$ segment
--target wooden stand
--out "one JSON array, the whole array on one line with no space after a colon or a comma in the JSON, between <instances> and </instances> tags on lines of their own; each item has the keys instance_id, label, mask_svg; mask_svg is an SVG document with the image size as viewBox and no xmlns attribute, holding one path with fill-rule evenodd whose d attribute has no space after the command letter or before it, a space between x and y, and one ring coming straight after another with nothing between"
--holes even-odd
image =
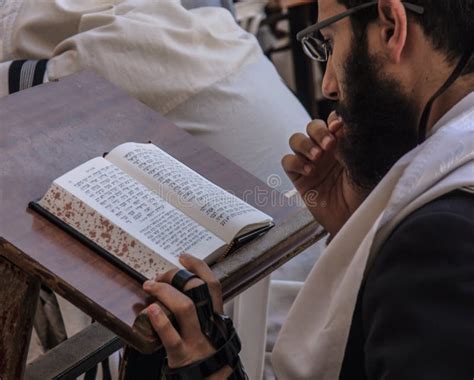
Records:
<instances>
[{"instance_id":1,"label":"wooden stand","mask_svg":"<svg viewBox=\"0 0 474 380\"><path fill-rule=\"evenodd\" d=\"M238 294L271 272L320 238L321 230L309 213L214 151L199 142L141 103L91 72L84 72L0 99L0 158L2 165L0 172L0 298L0 379L21 379L40 282L71 302L140 353L149 354L156 352L161 344L146 319L139 314L151 301L138 282L46 220L27 209L28 202L42 196L54 179L83 162L101 154L126 141L146 142L151 141L215 183L241 197L274 218L277 226L266 235L243 247L235 254L212 268L222 282L226 300ZM117 349L120 345L112 334L104 330L97 344L105 350ZM42 368L47 372L46 363L56 363L48 355L39 362L32 364L31 368ZM87 331L75 339L87 345L91 340ZM85 353L78 349L77 360L86 360ZM259 204L262 192L268 195L266 203ZM63 345L74 352L67 340ZM28 377L35 378L33 369ZM43 379L52 377L43 373ZM70 367L79 368L75 362Z\"/></svg>"},{"instance_id":2,"label":"wooden stand","mask_svg":"<svg viewBox=\"0 0 474 380\"><path fill-rule=\"evenodd\" d=\"M40 284L39 280L29 275L3 257L2 254L5 248L0 245L0 323L1 327L0 342L0 379L21 379L24 372L26 360L36 306L38 299Z\"/></svg>"}]
</instances>

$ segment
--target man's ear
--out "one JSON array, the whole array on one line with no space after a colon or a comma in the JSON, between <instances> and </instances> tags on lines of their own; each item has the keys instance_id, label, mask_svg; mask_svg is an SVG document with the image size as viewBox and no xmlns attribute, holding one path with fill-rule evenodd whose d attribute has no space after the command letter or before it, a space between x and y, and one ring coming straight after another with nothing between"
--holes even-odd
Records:
<instances>
[{"instance_id":1,"label":"man's ear","mask_svg":"<svg viewBox=\"0 0 474 380\"><path fill-rule=\"evenodd\" d=\"M407 16L405 8L400 0L379 0L378 7L379 21L382 45L386 52L388 58L394 63L399 63L401 58L402 52L405 46L407 37Z\"/></svg>"}]
</instances>

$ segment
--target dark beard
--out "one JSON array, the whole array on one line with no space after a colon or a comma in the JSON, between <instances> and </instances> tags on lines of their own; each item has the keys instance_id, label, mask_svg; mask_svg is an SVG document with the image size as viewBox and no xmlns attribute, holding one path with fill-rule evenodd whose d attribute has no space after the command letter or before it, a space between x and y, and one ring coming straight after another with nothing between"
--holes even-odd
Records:
<instances>
[{"instance_id":1,"label":"dark beard","mask_svg":"<svg viewBox=\"0 0 474 380\"><path fill-rule=\"evenodd\" d=\"M339 144L340 154L353 183L361 189L370 191L374 188L401 157L417 145L417 113L413 103L403 91L399 83L393 79L380 75L380 64L376 57L369 57L366 41L354 42L355 49L349 57L344 67L345 77L344 89L345 93L345 102L336 104L336 112L344 119L344 135Z\"/></svg>"}]
</instances>

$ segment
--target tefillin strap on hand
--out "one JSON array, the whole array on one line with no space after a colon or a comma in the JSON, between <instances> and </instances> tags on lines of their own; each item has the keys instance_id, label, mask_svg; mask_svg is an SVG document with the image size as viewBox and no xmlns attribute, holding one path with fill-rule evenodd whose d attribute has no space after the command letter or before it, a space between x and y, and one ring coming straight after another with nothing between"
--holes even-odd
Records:
<instances>
[{"instance_id":1,"label":"tefillin strap on hand","mask_svg":"<svg viewBox=\"0 0 474 380\"><path fill-rule=\"evenodd\" d=\"M202 284L183 293L192 300L195 305L201 329L215 348L216 352L209 357L180 368L170 368L166 362L161 373L166 380L201 380L220 370L228 365L234 371L227 379L234 380L244 380L248 378L244 371L239 355L241 348L241 343L236 331L233 326L231 319L226 316L215 313L213 307L212 299L207 284Z\"/></svg>"},{"instance_id":2,"label":"tefillin strap on hand","mask_svg":"<svg viewBox=\"0 0 474 380\"><path fill-rule=\"evenodd\" d=\"M233 330L229 338L224 344L224 345L218 348L216 352L209 357L180 368L171 368L165 363L162 372L162 374L166 380L202 380L220 370L226 366L232 367L232 374L227 378L233 380L248 380L247 376L244 371L238 355L241 348L241 344L239 339L235 330Z\"/></svg>"},{"instance_id":3,"label":"tefillin strap on hand","mask_svg":"<svg viewBox=\"0 0 474 380\"><path fill-rule=\"evenodd\" d=\"M202 333L207 336L211 343L216 347L222 346L226 341L228 337L228 333L225 326L222 326L221 321L216 318L213 308L212 299L207 284L202 284L183 293L192 300L195 305Z\"/></svg>"}]
</instances>

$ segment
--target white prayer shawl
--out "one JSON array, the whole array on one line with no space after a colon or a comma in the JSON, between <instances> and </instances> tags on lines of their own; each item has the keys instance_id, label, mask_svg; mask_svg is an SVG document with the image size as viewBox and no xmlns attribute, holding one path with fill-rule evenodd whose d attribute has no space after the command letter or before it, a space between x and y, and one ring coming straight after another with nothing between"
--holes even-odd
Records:
<instances>
[{"instance_id":1,"label":"white prayer shawl","mask_svg":"<svg viewBox=\"0 0 474 380\"><path fill-rule=\"evenodd\" d=\"M435 133L421 145L411 151L398 161L372 193L347 222L327 248L309 275L290 311L277 340L272 356L272 362L279 380L290 379L334 380L339 377L357 298L364 274L382 244L397 225L409 214L431 201L455 189L474 189L474 92L471 92L435 125Z\"/></svg>"},{"instance_id":2,"label":"white prayer shawl","mask_svg":"<svg viewBox=\"0 0 474 380\"><path fill-rule=\"evenodd\" d=\"M47 79L54 80L87 68L92 68L100 74L152 108L165 114L196 94L261 58L262 52L254 37L239 27L230 12L223 8L211 7L199 8L189 11L182 7L179 0L0 0L0 96L8 94L6 87L9 61L21 59L49 59L47 70Z\"/></svg>"}]
</instances>

